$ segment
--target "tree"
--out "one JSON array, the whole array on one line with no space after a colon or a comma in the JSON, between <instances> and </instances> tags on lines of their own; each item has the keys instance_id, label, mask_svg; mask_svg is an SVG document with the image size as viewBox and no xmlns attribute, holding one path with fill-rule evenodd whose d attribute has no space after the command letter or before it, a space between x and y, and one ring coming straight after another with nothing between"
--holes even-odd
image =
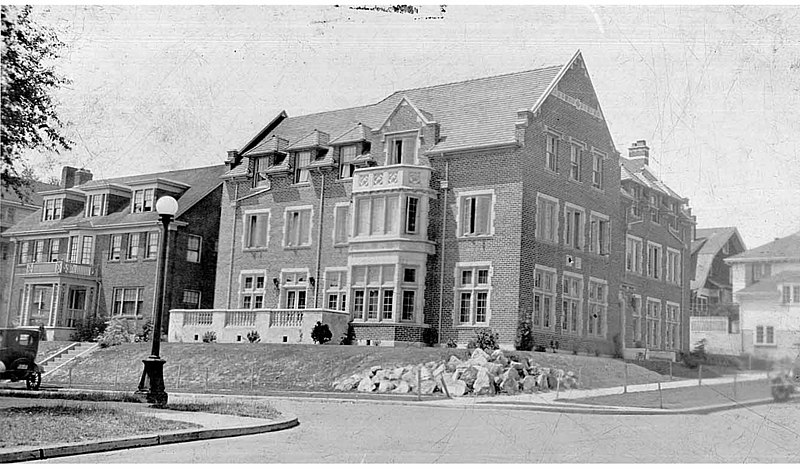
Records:
<instances>
[{"instance_id":1,"label":"tree","mask_svg":"<svg viewBox=\"0 0 800 469\"><path fill-rule=\"evenodd\" d=\"M1 176L3 187L14 189L21 197L30 180L23 175L28 166L23 159L23 151L30 150L57 152L70 149L71 142L62 134L62 123L56 111L52 93L70 81L56 72L53 64L60 56L60 52L64 45L51 28L31 22L31 6L2 5L2 104L0 110L0 138L2 142L2 152L3 164Z\"/></svg>"}]
</instances>

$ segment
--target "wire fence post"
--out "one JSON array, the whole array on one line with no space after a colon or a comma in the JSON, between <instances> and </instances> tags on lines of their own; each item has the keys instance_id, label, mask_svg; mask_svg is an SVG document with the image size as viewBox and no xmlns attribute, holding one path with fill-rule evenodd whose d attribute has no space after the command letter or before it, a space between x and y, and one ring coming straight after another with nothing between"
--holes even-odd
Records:
<instances>
[{"instance_id":1,"label":"wire fence post","mask_svg":"<svg viewBox=\"0 0 800 469\"><path fill-rule=\"evenodd\" d=\"M663 397L661 381L660 378L658 382L658 387L660 403L660 408L663 409Z\"/></svg>"},{"instance_id":2,"label":"wire fence post","mask_svg":"<svg viewBox=\"0 0 800 469\"><path fill-rule=\"evenodd\" d=\"M627 393L628 375L628 364L629 363L625 362L624 371L624 378L623 393Z\"/></svg>"}]
</instances>

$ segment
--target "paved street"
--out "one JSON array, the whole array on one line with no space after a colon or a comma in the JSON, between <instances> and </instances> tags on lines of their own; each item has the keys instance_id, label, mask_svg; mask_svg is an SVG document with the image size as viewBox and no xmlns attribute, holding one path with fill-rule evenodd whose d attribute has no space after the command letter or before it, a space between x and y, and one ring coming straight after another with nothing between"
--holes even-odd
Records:
<instances>
[{"instance_id":1,"label":"paved street","mask_svg":"<svg viewBox=\"0 0 800 469\"><path fill-rule=\"evenodd\" d=\"M413 405L275 400L277 407L298 415L301 427L277 433L121 451L49 460L58 463L451 463L502 463L657 462L688 463L797 462L800 458L800 406L796 403L767 405L706 415L640 416L603 416L551 413L515 410L435 408Z\"/></svg>"}]
</instances>

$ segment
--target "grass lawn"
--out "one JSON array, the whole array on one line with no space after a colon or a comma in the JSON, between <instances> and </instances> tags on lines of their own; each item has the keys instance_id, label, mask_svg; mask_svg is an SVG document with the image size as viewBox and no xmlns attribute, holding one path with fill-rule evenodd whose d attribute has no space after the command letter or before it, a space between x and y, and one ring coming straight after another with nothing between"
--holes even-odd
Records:
<instances>
[{"instance_id":1,"label":"grass lawn","mask_svg":"<svg viewBox=\"0 0 800 469\"><path fill-rule=\"evenodd\" d=\"M709 386L696 386L668 389L662 389L664 409L677 409L744 401L762 398L771 398L770 385L766 379L761 381L736 382L736 391L734 395L733 383ZM659 391L647 391L579 399L561 400L575 403L632 407L660 408L660 401Z\"/></svg>"},{"instance_id":2,"label":"grass lawn","mask_svg":"<svg viewBox=\"0 0 800 469\"><path fill-rule=\"evenodd\" d=\"M256 394L263 391L332 391L332 381L377 365L388 367L448 360L452 354L464 359L468 353L464 349L397 347L365 347L332 345L163 343L160 355L166 360L164 374L167 391L231 391ZM99 350L76 361L70 375L70 367L66 366L45 378L43 385L88 385L110 389L135 389L142 371L142 360L149 355L150 343L133 343ZM594 388L623 385L625 362L613 359L564 354L519 351L509 353L528 358L542 366L560 368L580 374L582 388ZM658 381L661 377L656 373L629 363L628 368L628 384L638 384Z\"/></svg>"},{"instance_id":3,"label":"grass lawn","mask_svg":"<svg viewBox=\"0 0 800 469\"><path fill-rule=\"evenodd\" d=\"M40 445L63 443L70 443L143 434L150 434L162 431L195 428L199 425L139 415L135 412L90 404L61 404L49 406L38 405L23 407L0 408L0 448L8 448L17 446Z\"/></svg>"},{"instance_id":4,"label":"grass lawn","mask_svg":"<svg viewBox=\"0 0 800 469\"><path fill-rule=\"evenodd\" d=\"M195 412L200 412L258 418L274 420L278 419L282 414L276 409L267 403L257 402L237 402L233 403L221 402L219 403L175 403L177 404L168 403L163 409L180 411Z\"/></svg>"}]
</instances>

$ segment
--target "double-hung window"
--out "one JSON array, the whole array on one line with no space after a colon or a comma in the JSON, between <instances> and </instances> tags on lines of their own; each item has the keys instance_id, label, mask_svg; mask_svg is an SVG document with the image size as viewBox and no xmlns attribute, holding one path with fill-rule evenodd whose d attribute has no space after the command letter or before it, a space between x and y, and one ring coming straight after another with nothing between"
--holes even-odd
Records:
<instances>
[{"instance_id":1,"label":"double-hung window","mask_svg":"<svg viewBox=\"0 0 800 469\"><path fill-rule=\"evenodd\" d=\"M128 235L128 242L126 250L126 260L133 260L138 258L140 238L140 233L132 233Z\"/></svg>"},{"instance_id":2,"label":"double-hung window","mask_svg":"<svg viewBox=\"0 0 800 469\"><path fill-rule=\"evenodd\" d=\"M49 254L49 262L57 262L60 257L60 248L61 242L60 238L50 239Z\"/></svg>"},{"instance_id":3,"label":"double-hung window","mask_svg":"<svg viewBox=\"0 0 800 469\"><path fill-rule=\"evenodd\" d=\"M80 264L88 265L92 264L93 256L93 244L94 238L91 236L83 236L82 241L81 251L80 258Z\"/></svg>"},{"instance_id":4,"label":"double-hung window","mask_svg":"<svg viewBox=\"0 0 800 469\"><path fill-rule=\"evenodd\" d=\"M334 209L334 221L333 244L336 245L346 244L348 242L349 222L349 203L342 203L336 205Z\"/></svg>"},{"instance_id":5,"label":"double-hung window","mask_svg":"<svg viewBox=\"0 0 800 469\"><path fill-rule=\"evenodd\" d=\"M134 191L133 202L133 213L139 213L152 211L154 207L154 189L142 189Z\"/></svg>"},{"instance_id":6,"label":"double-hung window","mask_svg":"<svg viewBox=\"0 0 800 469\"><path fill-rule=\"evenodd\" d=\"M456 268L456 294L457 316L458 323L462 325L480 325L488 323L490 314L489 303L489 295L491 290L490 269L489 265L471 266L462 265Z\"/></svg>"},{"instance_id":7,"label":"double-hung window","mask_svg":"<svg viewBox=\"0 0 800 469\"><path fill-rule=\"evenodd\" d=\"M144 296L144 287L119 287L113 289L113 305L112 314L115 316L138 316L143 313L142 309Z\"/></svg>"},{"instance_id":8,"label":"double-hung window","mask_svg":"<svg viewBox=\"0 0 800 469\"><path fill-rule=\"evenodd\" d=\"M45 246L45 240L35 240L34 243L34 249L33 262L35 263L44 262Z\"/></svg>"},{"instance_id":9,"label":"double-hung window","mask_svg":"<svg viewBox=\"0 0 800 469\"><path fill-rule=\"evenodd\" d=\"M270 211L268 210L249 211L245 213L244 221L245 225L244 236L244 249L264 249L268 247L269 233Z\"/></svg>"},{"instance_id":10,"label":"double-hung window","mask_svg":"<svg viewBox=\"0 0 800 469\"><path fill-rule=\"evenodd\" d=\"M187 261L191 262L196 263L200 262L201 255L202 237L195 235L188 235L187 240Z\"/></svg>"},{"instance_id":11,"label":"double-hung window","mask_svg":"<svg viewBox=\"0 0 800 469\"><path fill-rule=\"evenodd\" d=\"M339 177L341 179L351 178L354 173L355 167L353 163L355 159L357 151L357 145L345 145L340 148Z\"/></svg>"},{"instance_id":12,"label":"double-hung window","mask_svg":"<svg viewBox=\"0 0 800 469\"><path fill-rule=\"evenodd\" d=\"M417 133L412 134L406 134L394 136L388 138L388 152L387 165L405 164L410 165L415 164L417 145Z\"/></svg>"},{"instance_id":13,"label":"double-hung window","mask_svg":"<svg viewBox=\"0 0 800 469\"><path fill-rule=\"evenodd\" d=\"M146 242L145 259L156 259L158 254L160 232L153 232L148 232L146 236Z\"/></svg>"},{"instance_id":14,"label":"double-hung window","mask_svg":"<svg viewBox=\"0 0 800 469\"><path fill-rule=\"evenodd\" d=\"M79 236L70 236L69 240L68 253L68 260L70 263L77 264L79 260Z\"/></svg>"},{"instance_id":15,"label":"double-hung window","mask_svg":"<svg viewBox=\"0 0 800 469\"><path fill-rule=\"evenodd\" d=\"M665 331L665 348L670 349L679 349L680 345L680 331L679 327L680 323L680 306L675 303L668 302L666 306Z\"/></svg>"},{"instance_id":16,"label":"double-hung window","mask_svg":"<svg viewBox=\"0 0 800 469\"><path fill-rule=\"evenodd\" d=\"M632 320L633 337L635 342L640 342L642 339L642 299L640 295L631 295L630 300L630 305Z\"/></svg>"},{"instance_id":17,"label":"double-hung window","mask_svg":"<svg viewBox=\"0 0 800 469\"><path fill-rule=\"evenodd\" d=\"M30 262L30 243L32 242L26 241L22 241L20 249L20 257L19 264L25 264Z\"/></svg>"},{"instance_id":18,"label":"double-hung window","mask_svg":"<svg viewBox=\"0 0 800 469\"><path fill-rule=\"evenodd\" d=\"M395 285L395 265L364 265L352 267L351 287L353 300L353 316L356 320L379 321L394 321Z\"/></svg>"},{"instance_id":19,"label":"double-hung window","mask_svg":"<svg viewBox=\"0 0 800 469\"><path fill-rule=\"evenodd\" d=\"M327 309L341 311L346 311L346 277L347 273L346 268L332 268L325 271L325 289L326 305Z\"/></svg>"},{"instance_id":20,"label":"double-hung window","mask_svg":"<svg viewBox=\"0 0 800 469\"><path fill-rule=\"evenodd\" d=\"M554 172L558 172L558 165L559 139L556 135L546 134L545 139L546 137L545 165L546 168Z\"/></svg>"},{"instance_id":21,"label":"double-hung window","mask_svg":"<svg viewBox=\"0 0 800 469\"><path fill-rule=\"evenodd\" d=\"M402 283L401 314L400 321L415 321L417 291L419 284L418 268L415 266L403 266L401 279Z\"/></svg>"},{"instance_id":22,"label":"double-hung window","mask_svg":"<svg viewBox=\"0 0 800 469\"><path fill-rule=\"evenodd\" d=\"M679 285L681 284L681 253L678 251L667 247L666 270L667 268L666 277L667 282Z\"/></svg>"},{"instance_id":23,"label":"double-hung window","mask_svg":"<svg viewBox=\"0 0 800 469\"><path fill-rule=\"evenodd\" d=\"M606 327L607 295L607 283L603 280L591 278L589 282L589 297L588 302L589 310L587 316L587 334L601 337L605 337Z\"/></svg>"},{"instance_id":24,"label":"double-hung window","mask_svg":"<svg viewBox=\"0 0 800 469\"><path fill-rule=\"evenodd\" d=\"M651 222L659 225L659 208L660 204L659 201L659 197L655 195L650 195L650 208Z\"/></svg>"},{"instance_id":25,"label":"double-hung window","mask_svg":"<svg viewBox=\"0 0 800 469\"><path fill-rule=\"evenodd\" d=\"M112 261L120 260L121 256L122 248L122 234L115 234L111 236L111 240L109 254L109 260L114 260Z\"/></svg>"},{"instance_id":26,"label":"double-hung window","mask_svg":"<svg viewBox=\"0 0 800 469\"><path fill-rule=\"evenodd\" d=\"M774 326L758 325L757 324L755 334L755 345L775 345L775 341Z\"/></svg>"},{"instance_id":27,"label":"double-hung window","mask_svg":"<svg viewBox=\"0 0 800 469\"><path fill-rule=\"evenodd\" d=\"M655 279L661 278L662 248L660 245L650 242L648 242L647 261L647 275Z\"/></svg>"},{"instance_id":28,"label":"double-hung window","mask_svg":"<svg viewBox=\"0 0 800 469\"><path fill-rule=\"evenodd\" d=\"M660 349L661 347L661 301L656 299L647 299L647 346L651 348Z\"/></svg>"},{"instance_id":29,"label":"double-hung window","mask_svg":"<svg viewBox=\"0 0 800 469\"><path fill-rule=\"evenodd\" d=\"M642 272L642 257L643 243L641 239L630 235L628 235L626 241L626 271L641 274Z\"/></svg>"},{"instance_id":30,"label":"double-hung window","mask_svg":"<svg viewBox=\"0 0 800 469\"><path fill-rule=\"evenodd\" d=\"M592 158L593 163L592 172L592 186L598 189L603 189L603 167L604 155L597 153L593 153Z\"/></svg>"},{"instance_id":31,"label":"double-hung window","mask_svg":"<svg viewBox=\"0 0 800 469\"><path fill-rule=\"evenodd\" d=\"M493 200L494 194L492 190L491 192L469 193L460 194L458 201L460 213L459 220L459 236L463 237L480 236L488 236L493 234Z\"/></svg>"},{"instance_id":32,"label":"double-hung window","mask_svg":"<svg viewBox=\"0 0 800 469\"><path fill-rule=\"evenodd\" d=\"M311 158L311 151L302 151L295 154L294 176L293 181L295 184L308 182L310 173L308 168Z\"/></svg>"},{"instance_id":33,"label":"double-hung window","mask_svg":"<svg viewBox=\"0 0 800 469\"><path fill-rule=\"evenodd\" d=\"M570 179L574 181L581 182L582 180L582 175L583 147L578 144L572 143L570 146Z\"/></svg>"},{"instance_id":34,"label":"double-hung window","mask_svg":"<svg viewBox=\"0 0 800 469\"><path fill-rule=\"evenodd\" d=\"M581 277L567 274L564 274L562 281L562 311L558 322L563 332L578 333L580 330L580 320L582 312L583 300L583 281Z\"/></svg>"},{"instance_id":35,"label":"double-hung window","mask_svg":"<svg viewBox=\"0 0 800 469\"><path fill-rule=\"evenodd\" d=\"M534 273L534 303L532 323L534 327L546 329L552 328L555 313L556 295L556 273L555 269L545 267L536 265Z\"/></svg>"},{"instance_id":36,"label":"double-hung window","mask_svg":"<svg viewBox=\"0 0 800 469\"><path fill-rule=\"evenodd\" d=\"M270 182L266 172L270 165L270 156L261 156L254 159L254 184L256 187L263 186L269 186Z\"/></svg>"},{"instance_id":37,"label":"double-hung window","mask_svg":"<svg viewBox=\"0 0 800 469\"><path fill-rule=\"evenodd\" d=\"M558 199L539 193L537 197L536 235L537 239L555 243L558 243Z\"/></svg>"},{"instance_id":38,"label":"double-hung window","mask_svg":"<svg viewBox=\"0 0 800 469\"><path fill-rule=\"evenodd\" d=\"M584 236L585 214L584 210L582 208L569 204L565 204L565 218L564 241L566 246L579 250L583 249Z\"/></svg>"},{"instance_id":39,"label":"double-hung window","mask_svg":"<svg viewBox=\"0 0 800 469\"><path fill-rule=\"evenodd\" d=\"M183 307L187 309L199 309L200 305L201 293L200 291L192 290L184 290L183 292L182 299Z\"/></svg>"},{"instance_id":40,"label":"double-hung window","mask_svg":"<svg viewBox=\"0 0 800 469\"><path fill-rule=\"evenodd\" d=\"M297 247L306 247L311 245L311 223L312 207L291 207L286 209L285 216L284 247L290 248Z\"/></svg>"},{"instance_id":41,"label":"double-hung window","mask_svg":"<svg viewBox=\"0 0 800 469\"><path fill-rule=\"evenodd\" d=\"M266 295L265 284L265 273L262 271L243 271L240 275L240 309L260 309L265 308L264 300Z\"/></svg>"},{"instance_id":42,"label":"double-hung window","mask_svg":"<svg viewBox=\"0 0 800 469\"><path fill-rule=\"evenodd\" d=\"M88 201L86 209L86 216L90 217L101 216L105 215L104 210L106 198L106 193L101 193L99 194L88 195Z\"/></svg>"},{"instance_id":43,"label":"double-hung window","mask_svg":"<svg viewBox=\"0 0 800 469\"><path fill-rule=\"evenodd\" d=\"M45 201L45 207L43 217L43 221L56 220L61 219L63 207L63 199L50 199Z\"/></svg>"},{"instance_id":44,"label":"double-hung window","mask_svg":"<svg viewBox=\"0 0 800 469\"><path fill-rule=\"evenodd\" d=\"M610 223L609 218L604 215L593 212L590 215L589 247L589 251L597 254L604 255L609 254Z\"/></svg>"}]
</instances>

